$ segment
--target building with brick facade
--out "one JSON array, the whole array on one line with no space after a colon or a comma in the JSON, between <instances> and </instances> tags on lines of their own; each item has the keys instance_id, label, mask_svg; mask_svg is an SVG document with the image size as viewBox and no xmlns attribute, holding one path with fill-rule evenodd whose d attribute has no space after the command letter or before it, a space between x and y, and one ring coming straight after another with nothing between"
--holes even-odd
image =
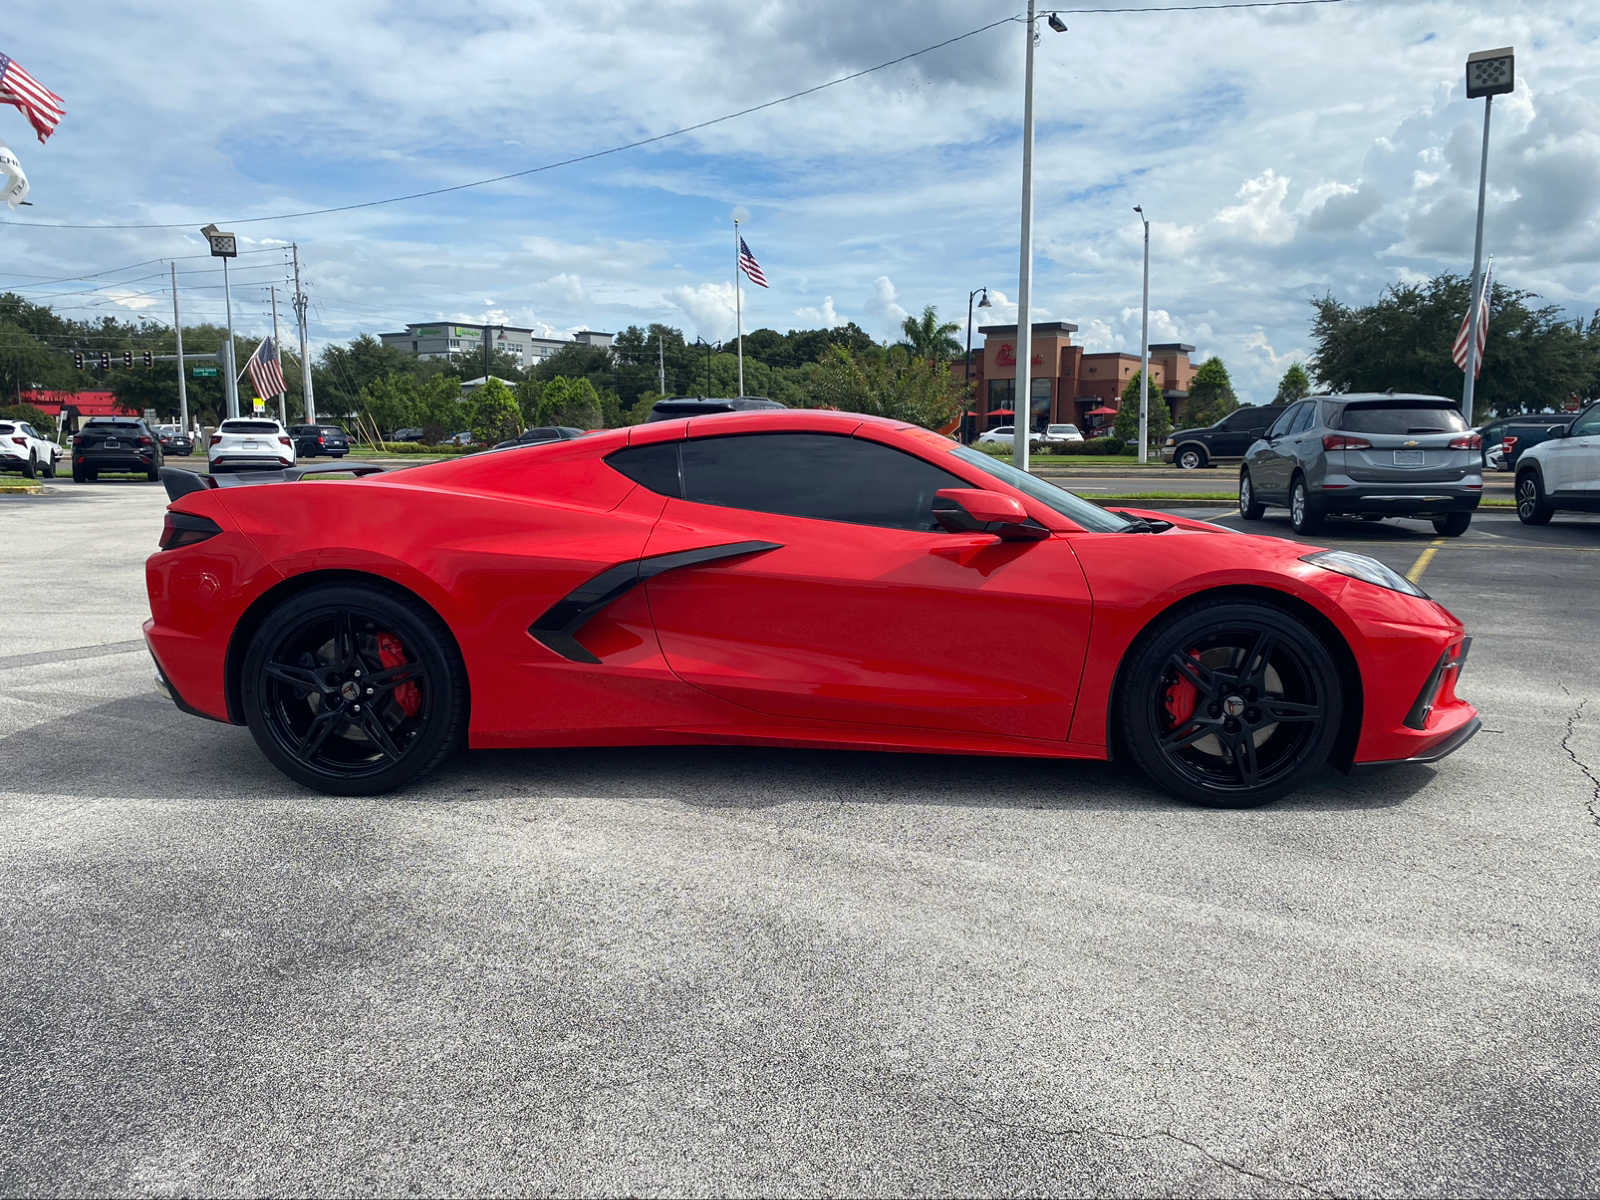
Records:
<instances>
[{"instance_id":1,"label":"building with brick facade","mask_svg":"<svg viewBox=\"0 0 1600 1200\"><path fill-rule=\"evenodd\" d=\"M1045 322L1032 325L1031 404L1026 406L1033 428L1040 429L1051 422L1075 424L1087 438L1110 430L1123 390L1140 369L1140 355L1121 352L1086 353L1071 340L1078 327L1068 322ZM973 352L970 369L975 388L967 428L970 434L1013 422L1016 411L1017 325L993 325L979 327L985 343ZM1177 342L1150 345L1151 399L1160 398L1173 414L1186 397L1195 371L1189 357L1196 347ZM951 369L965 376L966 361L957 358Z\"/></svg>"}]
</instances>

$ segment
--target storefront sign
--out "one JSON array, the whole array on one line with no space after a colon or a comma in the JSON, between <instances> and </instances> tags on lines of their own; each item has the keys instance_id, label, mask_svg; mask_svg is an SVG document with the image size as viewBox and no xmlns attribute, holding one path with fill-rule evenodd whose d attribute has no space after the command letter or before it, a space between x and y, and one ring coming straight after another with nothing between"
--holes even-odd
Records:
<instances>
[{"instance_id":1,"label":"storefront sign","mask_svg":"<svg viewBox=\"0 0 1600 1200\"><path fill-rule=\"evenodd\" d=\"M1016 361L1014 344L1008 343L1002 343L998 349L996 361L998 366L1016 366ZM1031 366L1038 367L1043 366L1043 358L1041 353L1034 353L1031 359Z\"/></svg>"}]
</instances>

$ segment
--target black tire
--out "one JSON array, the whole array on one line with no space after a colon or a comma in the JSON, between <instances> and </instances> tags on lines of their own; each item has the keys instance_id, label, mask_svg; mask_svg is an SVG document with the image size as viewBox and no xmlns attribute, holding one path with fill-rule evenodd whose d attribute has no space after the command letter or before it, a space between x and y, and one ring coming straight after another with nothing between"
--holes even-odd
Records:
<instances>
[{"instance_id":1,"label":"black tire","mask_svg":"<svg viewBox=\"0 0 1600 1200\"><path fill-rule=\"evenodd\" d=\"M1473 514L1469 512L1448 514L1444 516L1433 518L1432 524L1436 534L1446 537L1458 537L1466 533L1472 522Z\"/></svg>"},{"instance_id":2,"label":"black tire","mask_svg":"<svg viewBox=\"0 0 1600 1200\"><path fill-rule=\"evenodd\" d=\"M22 469L23 476L28 479L34 479L38 477L39 471L36 454L30 450L29 456Z\"/></svg>"},{"instance_id":3,"label":"black tire","mask_svg":"<svg viewBox=\"0 0 1600 1200\"><path fill-rule=\"evenodd\" d=\"M1209 462L1208 456L1202 447L1194 446L1184 446L1177 451L1174 458L1174 462L1180 469L1189 470L1196 470L1206 467Z\"/></svg>"},{"instance_id":4,"label":"black tire","mask_svg":"<svg viewBox=\"0 0 1600 1200\"><path fill-rule=\"evenodd\" d=\"M1241 469L1239 489L1239 511L1242 518L1251 521L1259 521L1265 513L1265 505L1257 498L1248 469Z\"/></svg>"},{"instance_id":5,"label":"black tire","mask_svg":"<svg viewBox=\"0 0 1600 1200\"><path fill-rule=\"evenodd\" d=\"M150 466L146 474L147 480L151 482L159 482L161 468L160 464Z\"/></svg>"},{"instance_id":6,"label":"black tire","mask_svg":"<svg viewBox=\"0 0 1600 1200\"><path fill-rule=\"evenodd\" d=\"M1326 645L1292 614L1265 602L1222 599L1193 605L1163 620L1140 644L1124 667L1116 709L1120 743L1145 775L1158 787L1183 800L1212 807L1255 807L1283 796L1325 764L1338 736L1344 701L1339 671Z\"/></svg>"},{"instance_id":7,"label":"black tire","mask_svg":"<svg viewBox=\"0 0 1600 1200\"><path fill-rule=\"evenodd\" d=\"M83 468L75 464L72 469L72 478L75 483L83 483L87 481L87 471Z\"/></svg>"},{"instance_id":8,"label":"black tire","mask_svg":"<svg viewBox=\"0 0 1600 1200\"><path fill-rule=\"evenodd\" d=\"M56 474L56 460L54 455L52 454L51 458L45 463L41 465L41 470L44 478L49 479L54 479Z\"/></svg>"},{"instance_id":9,"label":"black tire","mask_svg":"<svg viewBox=\"0 0 1600 1200\"><path fill-rule=\"evenodd\" d=\"M99 477L99 468L95 467L85 468L88 482L97 482Z\"/></svg>"},{"instance_id":10,"label":"black tire","mask_svg":"<svg viewBox=\"0 0 1600 1200\"><path fill-rule=\"evenodd\" d=\"M1303 476L1297 472L1291 483L1289 500L1290 522L1292 529L1298 534L1306 535L1314 533L1322 527L1323 513L1312 496Z\"/></svg>"},{"instance_id":11,"label":"black tire","mask_svg":"<svg viewBox=\"0 0 1600 1200\"><path fill-rule=\"evenodd\" d=\"M1518 473L1516 480L1517 515L1522 523L1532 526L1548 525L1556 511L1545 494L1538 471L1530 469Z\"/></svg>"},{"instance_id":12,"label":"black tire","mask_svg":"<svg viewBox=\"0 0 1600 1200\"><path fill-rule=\"evenodd\" d=\"M373 795L398 789L433 770L464 743L468 705L467 673L441 620L419 602L373 586L341 584L317 587L289 598L268 615L252 638L243 665L242 705L248 726L263 754L289 777L310 788L334 795ZM379 654L393 653L397 642L403 661L388 666ZM396 642L379 644L386 633Z\"/></svg>"}]
</instances>

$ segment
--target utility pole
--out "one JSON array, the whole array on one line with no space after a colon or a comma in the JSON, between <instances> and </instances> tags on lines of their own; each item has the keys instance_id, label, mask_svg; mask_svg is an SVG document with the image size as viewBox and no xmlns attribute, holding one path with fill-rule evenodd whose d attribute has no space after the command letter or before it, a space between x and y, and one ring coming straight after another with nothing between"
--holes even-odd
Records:
<instances>
[{"instance_id":1,"label":"utility pole","mask_svg":"<svg viewBox=\"0 0 1600 1200\"><path fill-rule=\"evenodd\" d=\"M1148 429L1149 399L1149 354L1148 331L1149 295L1149 222L1140 205L1135 207L1143 224L1143 280L1141 334L1141 374L1138 434L1139 441L1137 459L1141 465L1146 463L1149 442Z\"/></svg>"},{"instance_id":2,"label":"utility pole","mask_svg":"<svg viewBox=\"0 0 1600 1200\"><path fill-rule=\"evenodd\" d=\"M181 435L187 436L189 432L185 369L183 350L181 321L180 317L175 262L169 264L171 270L172 292L178 375L178 389L180 405L179 423Z\"/></svg>"},{"instance_id":3,"label":"utility pole","mask_svg":"<svg viewBox=\"0 0 1600 1200\"><path fill-rule=\"evenodd\" d=\"M295 288L294 305L297 314L301 363L304 418L307 423L316 423L316 418L313 395L313 385L311 364L308 355L307 332L307 298L301 288L300 269L297 244L292 244Z\"/></svg>"},{"instance_id":4,"label":"utility pole","mask_svg":"<svg viewBox=\"0 0 1600 1200\"><path fill-rule=\"evenodd\" d=\"M269 285L273 323L273 339L275 352L278 356L280 373L283 360L279 331L278 314L275 285ZM287 429L286 392L280 391L278 395L279 423Z\"/></svg>"},{"instance_id":5,"label":"utility pole","mask_svg":"<svg viewBox=\"0 0 1600 1200\"><path fill-rule=\"evenodd\" d=\"M665 396L664 355L664 345L663 334L658 331L658 391L660 395Z\"/></svg>"}]
</instances>

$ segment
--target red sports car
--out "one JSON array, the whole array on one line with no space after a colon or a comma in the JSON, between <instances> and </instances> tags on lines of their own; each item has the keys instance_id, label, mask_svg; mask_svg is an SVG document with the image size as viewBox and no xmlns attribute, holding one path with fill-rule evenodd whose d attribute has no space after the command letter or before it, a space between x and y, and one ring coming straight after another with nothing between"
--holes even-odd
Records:
<instances>
[{"instance_id":1,"label":"red sports car","mask_svg":"<svg viewBox=\"0 0 1600 1200\"><path fill-rule=\"evenodd\" d=\"M768 411L668 421L350 479L295 482L307 469L220 482L169 469L166 530L146 569L153 617L143 626L164 687L183 711L249 727L264 754L294 780L328 793L373 794L413 781L460 748L747 744L1090 759L1126 758L1176 796L1216 806L1265 803L1324 767L1441 759L1480 726L1455 685L1469 642L1458 619L1379 561L1154 513L1113 513L944 437L906 424L835 412Z\"/></svg>"}]
</instances>

